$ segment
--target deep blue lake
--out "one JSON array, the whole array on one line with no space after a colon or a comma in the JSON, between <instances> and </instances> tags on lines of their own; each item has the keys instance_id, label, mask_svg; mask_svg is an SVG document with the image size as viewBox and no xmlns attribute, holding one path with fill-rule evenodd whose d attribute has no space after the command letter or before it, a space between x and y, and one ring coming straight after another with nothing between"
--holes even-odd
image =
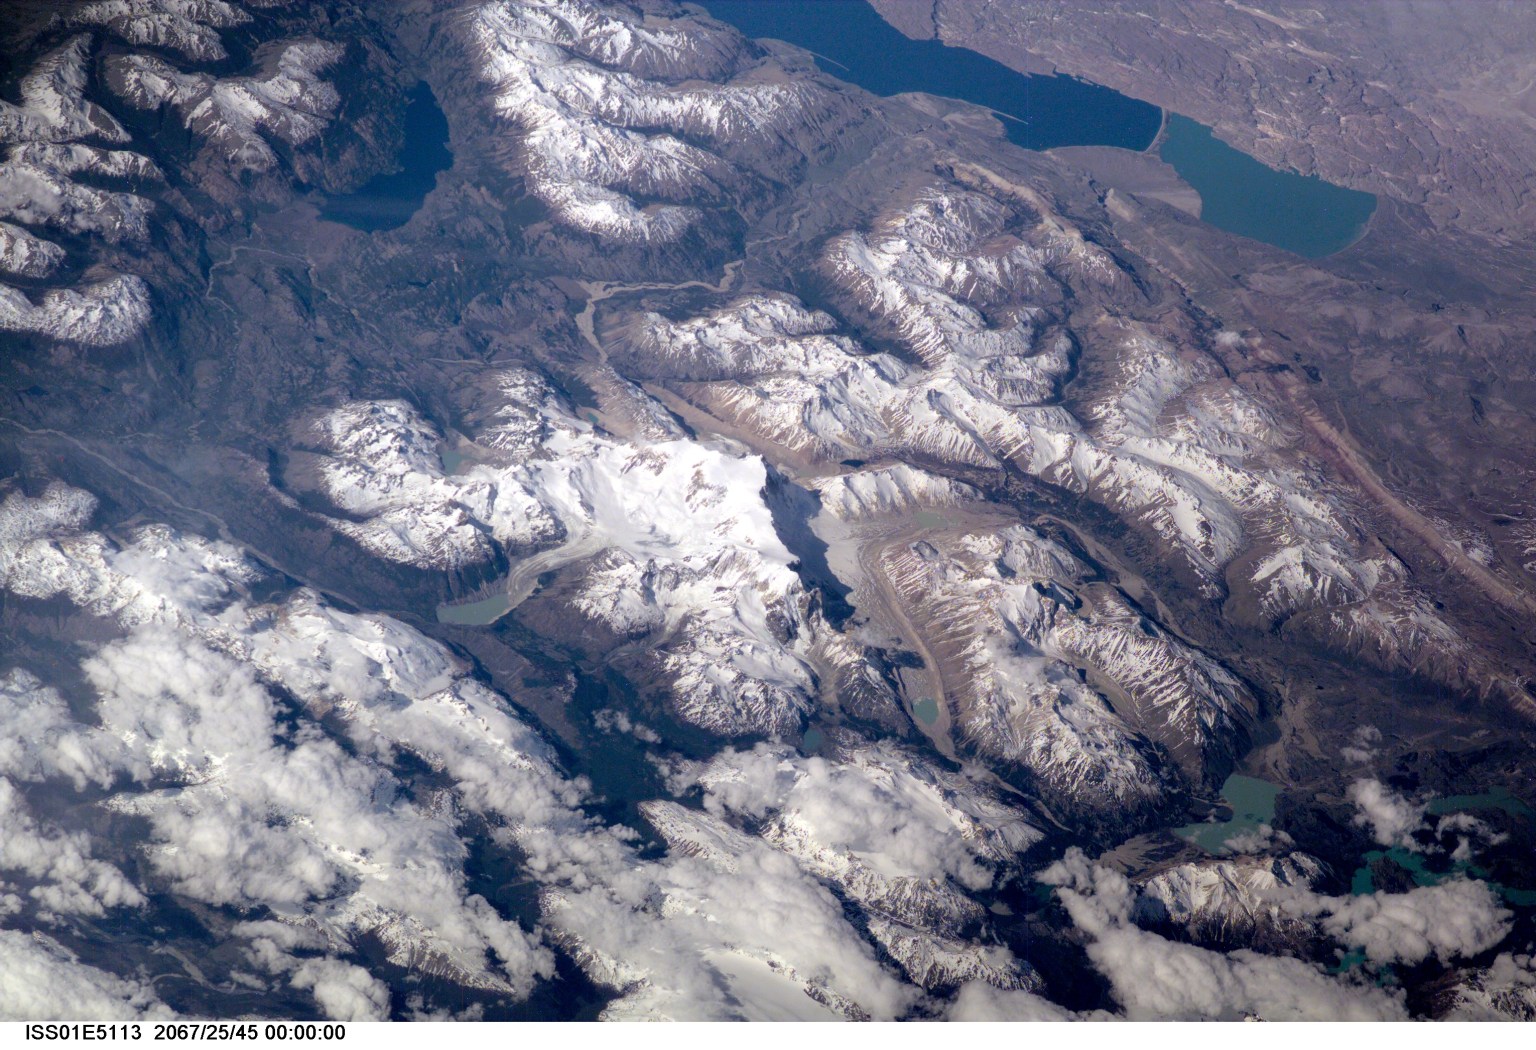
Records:
<instances>
[{"instance_id":1,"label":"deep blue lake","mask_svg":"<svg viewBox=\"0 0 1536 1050\"><path fill-rule=\"evenodd\" d=\"M395 171L377 176L351 194L328 198L321 209L321 218L372 232L400 227L419 209L427 194L434 188L437 174L452 165L452 154L449 148L449 126L428 85L421 81L410 92L404 118L404 141Z\"/></svg>"},{"instance_id":2,"label":"deep blue lake","mask_svg":"<svg viewBox=\"0 0 1536 1050\"><path fill-rule=\"evenodd\" d=\"M1003 117L1009 139L1022 147L1039 150L1072 145L1109 145L1136 150L1146 150L1158 132L1162 115L1157 107L1089 82L1068 77L1022 75L979 53L929 40L910 40L881 18L864 0L703 0L698 4L719 20L732 24L749 37L781 39L815 53L828 73L881 96L917 91L968 101L992 109Z\"/></svg>"},{"instance_id":3,"label":"deep blue lake","mask_svg":"<svg viewBox=\"0 0 1536 1050\"><path fill-rule=\"evenodd\" d=\"M882 19L864 0L697 0L712 15L752 37L781 39L814 53L827 73L883 96L915 91L963 100L989 108L1000 115L1009 140L1030 150L1090 144L1142 151L1152 146L1163 120L1159 108L1096 84L1070 77L1021 74L979 53L929 40L910 40ZM1375 207L1374 196L1294 173L1275 170L1215 138L1210 128L1172 113L1158 152L1203 198L1203 222L1313 259L1333 253L1356 241Z\"/></svg>"}]
</instances>

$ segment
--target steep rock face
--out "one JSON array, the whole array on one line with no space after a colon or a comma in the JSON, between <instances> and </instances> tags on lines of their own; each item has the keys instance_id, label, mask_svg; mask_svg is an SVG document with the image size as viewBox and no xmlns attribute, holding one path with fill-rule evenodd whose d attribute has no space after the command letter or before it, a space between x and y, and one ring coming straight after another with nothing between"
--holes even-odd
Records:
<instances>
[{"instance_id":1,"label":"steep rock face","mask_svg":"<svg viewBox=\"0 0 1536 1050\"><path fill-rule=\"evenodd\" d=\"M56 24L73 28L101 28L133 45L174 51L186 60L199 63L219 61L229 57L219 31L250 24L252 16L240 7L220 0L95 0L78 5L54 17Z\"/></svg>"},{"instance_id":2,"label":"steep rock face","mask_svg":"<svg viewBox=\"0 0 1536 1050\"><path fill-rule=\"evenodd\" d=\"M1460 971L1457 982L1437 996L1437 1008L1445 1019L1467 1021L1536 1021L1536 968L1530 954L1504 953L1498 956L1490 966Z\"/></svg>"},{"instance_id":3,"label":"steep rock face","mask_svg":"<svg viewBox=\"0 0 1536 1050\"><path fill-rule=\"evenodd\" d=\"M102 178L123 178L130 170L153 171L155 167L138 154L101 150L46 150L34 144L11 150L11 161L0 175L0 193L5 216L14 222L98 237L110 244L141 244L148 238L149 201L134 194L102 190L75 182L72 177L83 172Z\"/></svg>"},{"instance_id":4,"label":"steep rock face","mask_svg":"<svg viewBox=\"0 0 1536 1050\"><path fill-rule=\"evenodd\" d=\"M1021 239L1011 228L1022 218L996 199L952 186L922 188L903 209L882 215L868 231L849 231L828 243L821 260L821 271L838 296L845 313L865 319L865 327L874 337L889 341L930 369L943 368L952 372L952 381L1003 405L1039 404L1053 399L1058 382L1070 372L1070 344L1057 340L1037 349L1033 321L1061 295L1047 268L1073 250L1050 226L1040 226Z\"/></svg>"},{"instance_id":5,"label":"steep rock face","mask_svg":"<svg viewBox=\"0 0 1536 1050\"><path fill-rule=\"evenodd\" d=\"M1133 915L1142 924L1172 923L1184 927L1190 937L1201 943L1272 946L1294 951L1315 935L1313 924L1301 915L1290 913L1283 907L1286 891L1308 892L1328 874L1319 861L1303 852L1275 855L1254 855L1181 864L1142 880Z\"/></svg>"},{"instance_id":6,"label":"steep rock face","mask_svg":"<svg viewBox=\"0 0 1536 1050\"><path fill-rule=\"evenodd\" d=\"M971 486L903 464L897 464L890 467L853 471L822 480L815 486L824 509L844 522L856 522L867 518L920 511L924 509L941 509L957 507L976 500L980 494Z\"/></svg>"},{"instance_id":7,"label":"steep rock face","mask_svg":"<svg viewBox=\"0 0 1536 1050\"><path fill-rule=\"evenodd\" d=\"M124 976L146 967L146 945L197 943L207 983L112 986L123 1002L245 1008L229 980L253 980L284 1008L359 1016L540 997L614 1018L921 1017L1039 1009L1030 992L1072 981L1150 1015L1166 988L1147 979L1171 958L1222 994L1177 1009L1204 1017L1299 1002L1343 1015L1361 985L1301 963L1178 943L1295 936L1270 895L1293 892L1312 929L1397 942L1415 907L1475 906L1468 943L1423 949L1482 961L1510 928L1491 889L1391 902L1309 897L1306 857L1228 858L1158 871L1160 836L1123 850L1163 939L1099 902L1012 915L1025 875L1077 831L1108 842L1154 822L1181 823L1184 794L1214 786L1246 745L1258 706L1236 667L1290 718L1259 770L1339 743L1313 722L1311 675L1332 674L1342 717L1404 715L1399 741L1359 740L1361 774L1435 716L1383 704L1369 669L1314 657L1317 639L1372 664L1460 681L1491 676L1469 624L1369 533L1374 513L1261 386L1216 364L1242 337L1213 327L1204 290L1164 279L1092 190L1056 160L1003 147L981 113L934 99L873 100L681 8L502 3L270 8L251 19L218 1L115 0L71 5L36 46L53 50L9 109L0 263L17 289L0 307L32 374L0 391L26 413L0 435L0 458L24 479L0 490L0 627L17 654L0 668L0 925L52 931ZM368 233L313 219L314 196L358 183L357 143L418 77L428 80L449 121L454 162L407 225ZM507 618L492 627L430 622L433 573L456 598L502 572ZM153 288L162 318L138 353L84 355L49 340L120 341ZM71 357L101 393L70 420L44 371ZM1496 966L1461 974L1468 1002L1520 1002L1522 979ZM1512 740L1495 720L1456 710L1457 747ZM149 97L129 106L92 63L104 52ZM1466 557L1488 564L1486 536L1442 523ZM24 959L51 974L63 964L40 932ZM49 470L98 489L102 510L77 489L40 487ZM561 951L613 1001L552 963ZM11 930L0 931L0 970L15 974ZM112 42L67 47L80 26Z\"/></svg>"},{"instance_id":8,"label":"steep rock face","mask_svg":"<svg viewBox=\"0 0 1536 1050\"><path fill-rule=\"evenodd\" d=\"M107 800L112 811L144 818L151 828L150 869L188 899L245 910L252 924L245 936L273 941L269 970L284 971L282 944L347 944L368 935L385 943L392 959L470 986L520 995L550 963L524 932L464 889L464 851L453 810L414 802L377 758L405 746L428 762L455 770L466 806L485 805L474 785L497 768L552 775L547 748L434 643L390 621L335 613L302 591L278 606L252 605L243 594L262 573L230 545L182 537L162 526L146 526L121 545L85 528L96 502L82 491L56 485L35 500L12 493L0 507L0 530L6 538L0 584L15 594L38 598L58 596L127 630L81 666L98 695L98 725L30 718L15 746L25 753L78 755L65 775L106 784L133 783ZM357 753L318 733L283 729L281 696L295 698L313 713L333 710L343 715ZM61 707L32 679L29 702ZM48 733L47 751L28 733ZM263 932L290 923L297 933Z\"/></svg>"},{"instance_id":9,"label":"steep rock face","mask_svg":"<svg viewBox=\"0 0 1536 1050\"><path fill-rule=\"evenodd\" d=\"M253 22L242 8L222 2L185 4L171 0L106 0L68 5L26 31L47 38L69 33L21 79L18 103L0 102L0 146L9 146L0 184L0 272L49 285L0 286L0 330L95 347L116 346L145 333L152 319L153 286L193 259L171 259L169 267L151 262L162 245L151 242L162 233L179 242L191 227L218 228L247 207L242 197L250 192L270 203L286 198L294 179L330 186L347 184L372 156L364 141L374 120L362 106L344 135L361 157L343 158L333 142L329 159L314 156L321 130L331 128L343 98L321 74L342 59L344 47L312 36L257 44L248 76L188 71L176 65L228 60L221 33ZM158 164L128 145L132 139L123 122L133 110L154 111L168 106L205 149L188 156L173 143L139 141L139 147L172 161L179 177L170 188ZM228 209L194 208L181 191L189 182Z\"/></svg>"},{"instance_id":10,"label":"steep rock face","mask_svg":"<svg viewBox=\"0 0 1536 1050\"><path fill-rule=\"evenodd\" d=\"M111 346L125 342L141 331L150 318L151 309L148 289L141 279L132 275L121 275L98 284L81 285L79 289L56 289L45 292L34 302L18 289L0 286L0 327L13 332L30 334L92 346Z\"/></svg>"},{"instance_id":11,"label":"steep rock face","mask_svg":"<svg viewBox=\"0 0 1536 1050\"><path fill-rule=\"evenodd\" d=\"M898 963L913 982L929 990L946 990L960 987L974 981L999 989L1038 991L1041 985L1038 975L1022 960L1000 946L979 944L959 938L949 938L920 927L914 927L874 914L867 919L869 932Z\"/></svg>"},{"instance_id":12,"label":"steep rock face","mask_svg":"<svg viewBox=\"0 0 1536 1050\"><path fill-rule=\"evenodd\" d=\"M838 900L790 860L716 816L662 799L641 803L640 813L670 845L667 862L641 864L616 874L612 888L574 888L546 893L542 903L560 939L591 979L620 993L601 1015L608 1020L770 1019L847 1020L891 1019L917 1002L917 990L900 982L849 923Z\"/></svg>"},{"instance_id":13,"label":"steep rock face","mask_svg":"<svg viewBox=\"0 0 1536 1050\"><path fill-rule=\"evenodd\" d=\"M1242 574L1227 573L1229 586L1252 594L1260 615L1271 622L1312 605L1357 602L1395 571L1385 552L1362 549L1357 530L1338 503L1322 495L1316 468L1293 453L1282 427L1198 353L1181 352L1146 326L1110 316L1086 317L1072 328L1096 359L1094 374L1068 414L1052 407L1056 384L1070 371L1069 344L1062 335L1032 355L1031 326L1049 319L1063 283L1086 280L1111 285L1126 279L1109 255L1073 236L1061 219L1037 212L1021 236L1012 232L1029 219L1033 199L1017 195L1010 208L976 191L927 189L863 233L853 232L833 241L822 258L823 273L851 312L868 318L873 330L921 360L946 394L958 387L1006 417L979 431L987 437L987 453L1084 495L1149 530L1187 557L1191 569L1217 587L1234 562Z\"/></svg>"},{"instance_id":14,"label":"steep rock face","mask_svg":"<svg viewBox=\"0 0 1536 1050\"><path fill-rule=\"evenodd\" d=\"M506 698L477 682L445 648L389 617L341 612L306 590L283 591L258 603L247 592L265 573L231 546L148 525L120 543L86 528L97 502L83 491L57 484L35 498L12 491L0 505L0 588L32 598L59 597L126 630L83 662L96 722L77 722L56 693L22 672L0 679L6 744L0 748L0 876L17 875L7 852L27 835L47 841L77 876L73 886L53 878L40 906L92 912L147 907L145 894L106 858L90 856L92 840L40 825L7 788L8 781L114 785L105 807L148 822L143 885L192 901L222 906L237 918L225 935L247 944L256 971L303 990L317 952L339 967L361 940L382 945L391 962L424 974L516 1000L553 975L548 947L466 888L468 853L462 825L474 818L498 862L526 868L551 933L594 978L618 994L609 1015L731 1020L773 1017L786 989L809 1009L855 1018L899 1016L917 996L885 967L828 892L777 851L719 822L661 801L647 808L658 824L693 828L669 857L642 861L632 848L633 831L599 824L581 812L588 786L562 774L549 748ZM988 813L985 805L961 795L954 805ZM1029 830L1004 831L1000 842L1026 841Z\"/></svg>"},{"instance_id":15,"label":"steep rock face","mask_svg":"<svg viewBox=\"0 0 1536 1050\"><path fill-rule=\"evenodd\" d=\"M133 54L117 57L106 64L105 75L110 88L128 105L146 111L171 106L183 124L235 171L270 172L280 163L270 139L295 148L313 140L335 115L341 96L320 75L342 57L342 48L335 43L315 40L277 42L257 63L270 67L262 76L219 78L207 74L179 72L174 66L151 55Z\"/></svg>"},{"instance_id":16,"label":"steep rock face","mask_svg":"<svg viewBox=\"0 0 1536 1050\"><path fill-rule=\"evenodd\" d=\"M966 748L1020 772L1054 809L1075 819L1118 812L1129 822L1168 803L1178 782L1202 787L1223 778L1256 713L1255 701L1238 681L1214 661L1158 630L1114 589L1090 583L1085 569L1068 551L1022 525L989 535L960 535L941 548L928 540L884 552L883 567L938 659L948 706Z\"/></svg>"},{"instance_id":17,"label":"steep rock face","mask_svg":"<svg viewBox=\"0 0 1536 1050\"><path fill-rule=\"evenodd\" d=\"M114 144L126 143L130 138L119 122L98 105L83 97L89 78L89 52L91 41L89 35L78 35L45 56L21 80L19 87L20 104L0 102L0 138L7 142L65 142L97 137Z\"/></svg>"},{"instance_id":18,"label":"steep rock face","mask_svg":"<svg viewBox=\"0 0 1536 1050\"><path fill-rule=\"evenodd\" d=\"M1127 272L1030 188L973 165L955 164L946 182L902 190L880 207L868 228L837 234L817 251L820 289L862 334L895 353L874 353L845 334L847 324L784 293L750 294L691 318L650 312L606 317L598 331L617 368L664 383L703 411L798 456L824 461L850 457L928 457L952 468L1015 469L1100 505L1176 556L1170 567L1236 626L1289 631L1396 669L1417 668L1458 683L1470 676L1498 678L1492 667L1469 674L1463 641L1406 583L1404 565L1369 535L1356 515L1357 495L1337 484L1299 446L1299 435L1224 373L1202 343L1241 344L1236 332L1203 333L1186 323L1157 328L1102 305L1064 312L1065 289L1086 288L1110 304L1135 302Z\"/></svg>"},{"instance_id":19,"label":"steep rock face","mask_svg":"<svg viewBox=\"0 0 1536 1050\"><path fill-rule=\"evenodd\" d=\"M338 520L335 526L381 557L419 567L457 569L494 560L497 543L512 549L528 548L558 538L562 531L546 509L519 484L498 484L492 473L479 467L459 477L447 477L438 450L443 437L403 401L348 403L326 414L312 428L329 455L315 467L326 495L339 508L359 517L359 521Z\"/></svg>"},{"instance_id":20,"label":"steep rock face","mask_svg":"<svg viewBox=\"0 0 1536 1050\"><path fill-rule=\"evenodd\" d=\"M24 229L9 223L0 223L0 270L16 276L38 279L51 275L63 260L65 255L64 250L58 245L35 236Z\"/></svg>"},{"instance_id":21,"label":"steep rock face","mask_svg":"<svg viewBox=\"0 0 1536 1050\"><path fill-rule=\"evenodd\" d=\"M18 103L0 102L0 146L8 146L5 165L0 168L0 219L10 220L0 224L0 270L16 277L48 281L63 267L68 253L43 231L73 235L109 245L141 245L147 238L151 202L136 193L101 188L90 181L156 180L160 175L154 164L140 154L85 144L86 139L119 146L130 139L123 126L97 104L84 98L90 74L91 37L80 35L43 56L21 80ZM97 275L95 279L31 292L0 283L0 330L95 346L111 346L130 339L143 329L150 316L149 289L137 275Z\"/></svg>"}]
</instances>

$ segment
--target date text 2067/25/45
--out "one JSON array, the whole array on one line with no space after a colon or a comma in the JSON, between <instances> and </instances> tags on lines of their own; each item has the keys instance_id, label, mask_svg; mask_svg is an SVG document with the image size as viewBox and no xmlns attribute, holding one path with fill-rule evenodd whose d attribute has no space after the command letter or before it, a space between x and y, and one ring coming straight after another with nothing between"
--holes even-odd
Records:
<instances>
[{"instance_id":1,"label":"date text 2067/25/45","mask_svg":"<svg viewBox=\"0 0 1536 1050\"><path fill-rule=\"evenodd\" d=\"M26 1040L31 1041L141 1041L148 1037L150 1041L214 1040L219 1041L340 1041L346 1039L346 1025L337 1023L277 1022L162 1022L153 1024L59 1023L30 1023L25 1026Z\"/></svg>"}]
</instances>

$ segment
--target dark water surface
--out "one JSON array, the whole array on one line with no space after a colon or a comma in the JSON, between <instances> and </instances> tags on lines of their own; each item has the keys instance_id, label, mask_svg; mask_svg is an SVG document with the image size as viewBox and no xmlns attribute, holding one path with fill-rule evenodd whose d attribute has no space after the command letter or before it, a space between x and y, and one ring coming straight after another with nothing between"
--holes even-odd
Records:
<instances>
[{"instance_id":1,"label":"dark water surface","mask_svg":"<svg viewBox=\"0 0 1536 1050\"><path fill-rule=\"evenodd\" d=\"M407 222L421 206L427 194L434 188L437 174L452 165L452 154L449 148L449 126L428 85L421 81L410 92L404 119L404 142L398 160L399 170L377 176L353 193L328 199L321 209L321 218L371 232L396 228Z\"/></svg>"},{"instance_id":2,"label":"dark water surface","mask_svg":"<svg viewBox=\"0 0 1536 1050\"><path fill-rule=\"evenodd\" d=\"M1163 117L1158 108L1105 87L1071 77L1022 74L976 52L930 40L908 40L863 0L699 0L699 6L752 37L782 39L814 53L828 73L881 96L918 91L975 103L1000 114L1010 142L1038 150L1075 145L1109 146L1138 151L1151 147ZM1215 138L1210 128L1171 113L1159 153L1203 197L1203 222L1313 259L1338 251L1356 240L1375 207L1375 197L1314 178L1272 169Z\"/></svg>"},{"instance_id":3,"label":"dark water surface","mask_svg":"<svg viewBox=\"0 0 1536 1050\"><path fill-rule=\"evenodd\" d=\"M911 40L882 19L864 0L703 0L698 5L752 37L782 39L816 54L826 72L881 96L915 91L960 99L990 108L1003 117L1009 140L1026 148L1041 150L1070 145L1106 145L1145 150L1157 134L1162 116L1158 108L1101 86L1071 77L1023 75L979 53L929 40Z\"/></svg>"},{"instance_id":4,"label":"dark water surface","mask_svg":"<svg viewBox=\"0 0 1536 1050\"><path fill-rule=\"evenodd\" d=\"M1375 196L1332 184L1316 177L1274 170L1216 138L1210 128L1177 114L1170 115L1159 153L1200 195L1203 203L1202 220L1230 232L1268 243L1309 258L1318 258L1343 249L1358 239L1376 206Z\"/></svg>"}]
</instances>

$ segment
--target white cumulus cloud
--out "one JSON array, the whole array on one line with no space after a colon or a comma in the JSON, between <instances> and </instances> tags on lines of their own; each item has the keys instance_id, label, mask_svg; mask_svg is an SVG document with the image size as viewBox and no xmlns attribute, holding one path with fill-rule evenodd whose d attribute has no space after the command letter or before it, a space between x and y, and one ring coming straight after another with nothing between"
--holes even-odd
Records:
<instances>
[{"instance_id":1,"label":"white cumulus cloud","mask_svg":"<svg viewBox=\"0 0 1536 1050\"><path fill-rule=\"evenodd\" d=\"M1122 874L1093 864L1074 847L1065 858L1042 873L1041 880L1058 887L1059 897L1077 927L1093 939L1087 950L1092 963L1106 978L1129 1020L1234 1020L1253 1015L1268 1020L1404 1020L1408 1017L1400 994L1330 976L1320 968L1297 959L1268 956L1245 950L1225 954L1168 940L1135 927L1130 920L1134 891Z\"/></svg>"},{"instance_id":2,"label":"white cumulus cloud","mask_svg":"<svg viewBox=\"0 0 1536 1050\"><path fill-rule=\"evenodd\" d=\"M1355 825L1369 827L1376 842L1384 846L1399 847L1413 851L1421 849L1412 837L1424 824L1426 804L1411 801L1375 779L1362 779L1352 783L1346 791L1346 798L1356 806Z\"/></svg>"}]
</instances>

